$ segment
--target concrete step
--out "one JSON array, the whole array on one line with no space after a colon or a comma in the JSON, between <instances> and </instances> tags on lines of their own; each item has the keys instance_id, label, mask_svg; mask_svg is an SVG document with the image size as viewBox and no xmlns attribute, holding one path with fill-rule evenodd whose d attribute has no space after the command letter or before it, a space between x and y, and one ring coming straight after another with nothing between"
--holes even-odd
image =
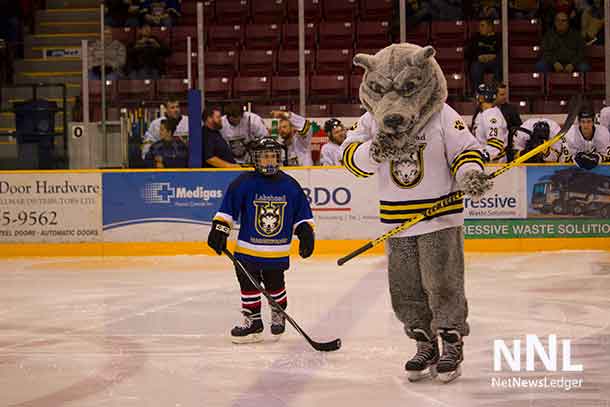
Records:
<instances>
[{"instance_id":1,"label":"concrete step","mask_svg":"<svg viewBox=\"0 0 610 407\"><path fill-rule=\"evenodd\" d=\"M50 72L67 71L74 72L82 69L82 61L78 58L50 59L41 59L31 59L17 60L14 64L16 72Z\"/></svg>"},{"instance_id":2,"label":"concrete step","mask_svg":"<svg viewBox=\"0 0 610 407\"><path fill-rule=\"evenodd\" d=\"M46 5L48 9L73 9L92 8L99 7L99 3L104 3L97 0L47 0Z\"/></svg>"},{"instance_id":3,"label":"concrete step","mask_svg":"<svg viewBox=\"0 0 610 407\"><path fill-rule=\"evenodd\" d=\"M33 92L31 88L2 88L1 92L2 96L0 103L0 108L4 109L12 107L8 102L15 100L25 100L33 98ZM46 98L57 99L59 104L62 97L62 89L59 87L41 87L36 91L39 98ZM73 98L80 95L80 84L74 84L76 85L69 84L66 89L67 97L69 98Z\"/></svg>"},{"instance_id":4,"label":"concrete step","mask_svg":"<svg viewBox=\"0 0 610 407\"><path fill-rule=\"evenodd\" d=\"M91 21L54 21L42 22L38 24L36 31L37 34L46 34L77 33L92 33L100 31L100 25L98 21L95 20Z\"/></svg>"},{"instance_id":5,"label":"concrete step","mask_svg":"<svg viewBox=\"0 0 610 407\"><path fill-rule=\"evenodd\" d=\"M15 131L15 119L13 113L2 112L4 113L0 113L0 133L7 133ZM58 129L63 130L63 112L58 112L55 116L55 124L56 132Z\"/></svg>"},{"instance_id":6,"label":"concrete step","mask_svg":"<svg viewBox=\"0 0 610 407\"><path fill-rule=\"evenodd\" d=\"M99 38L99 32L92 32L90 33L72 33L50 34L39 34L26 36L25 41L25 48L36 47L45 47L47 48L52 47L56 48L67 47L77 47L81 45L81 41L87 39L85 40L93 41Z\"/></svg>"},{"instance_id":7,"label":"concrete step","mask_svg":"<svg viewBox=\"0 0 610 407\"><path fill-rule=\"evenodd\" d=\"M52 9L40 10L36 12L36 20L38 23L45 22L56 22L69 21L78 22L87 21L94 22L99 21L100 15L100 8L84 8L76 9L62 8L60 9Z\"/></svg>"}]
</instances>

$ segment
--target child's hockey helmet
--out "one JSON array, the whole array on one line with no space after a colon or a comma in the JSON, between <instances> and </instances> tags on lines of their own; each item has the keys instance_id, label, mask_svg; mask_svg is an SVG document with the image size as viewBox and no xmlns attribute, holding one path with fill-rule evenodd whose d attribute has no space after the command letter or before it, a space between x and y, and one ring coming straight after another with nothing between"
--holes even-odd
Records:
<instances>
[{"instance_id":1,"label":"child's hockey helmet","mask_svg":"<svg viewBox=\"0 0 610 407\"><path fill-rule=\"evenodd\" d=\"M275 175L279 170L281 164L282 150L281 144L273 138L269 137L265 137L256 142L253 151L254 163L256 171L263 175L268 176Z\"/></svg>"}]
</instances>

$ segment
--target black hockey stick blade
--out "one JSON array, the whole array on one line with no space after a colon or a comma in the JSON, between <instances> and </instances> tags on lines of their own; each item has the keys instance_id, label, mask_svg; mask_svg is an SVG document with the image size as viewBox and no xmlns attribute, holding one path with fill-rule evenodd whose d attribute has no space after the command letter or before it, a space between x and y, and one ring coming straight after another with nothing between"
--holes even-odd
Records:
<instances>
[{"instance_id":1,"label":"black hockey stick blade","mask_svg":"<svg viewBox=\"0 0 610 407\"><path fill-rule=\"evenodd\" d=\"M225 248L223 252L233 263L238 270L253 284L255 288L263 294L270 304L275 309L284 315L284 316L293 327L305 338L312 348L317 351L328 352L335 351L341 348L341 340L337 339L327 342L318 342L313 340L309 336L297 323L289 314L284 311L281 307L271 296L252 276L245 268L240 261L236 259L232 253Z\"/></svg>"}]
</instances>

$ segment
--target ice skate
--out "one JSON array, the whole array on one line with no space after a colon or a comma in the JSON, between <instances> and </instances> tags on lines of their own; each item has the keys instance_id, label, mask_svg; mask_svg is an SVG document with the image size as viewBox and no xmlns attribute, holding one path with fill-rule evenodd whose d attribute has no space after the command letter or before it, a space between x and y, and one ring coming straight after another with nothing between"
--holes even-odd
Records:
<instances>
[{"instance_id":1,"label":"ice skate","mask_svg":"<svg viewBox=\"0 0 610 407\"><path fill-rule=\"evenodd\" d=\"M458 378L461 374L461 363L463 360L463 342L460 334L455 330L441 330L440 333L443 343L443 350L437 365L438 376L439 380L445 383L448 383Z\"/></svg>"},{"instance_id":2,"label":"ice skate","mask_svg":"<svg viewBox=\"0 0 610 407\"><path fill-rule=\"evenodd\" d=\"M272 338L277 341L285 331L285 316L274 308L272 308L271 317L272 318L271 325L271 330Z\"/></svg>"},{"instance_id":3,"label":"ice skate","mask_svg":"<svg viewBox=\"0 0 610 407\"><path fill-rule=\"evenodd\" d=\"M437 369L436 365L439 358L439 351L437 338L430 339L424 331L419 329L413 329L417 342L417 352L405 365L405 369L408 374L408 380L411 382L417 382L425 379L437 377Z\"/></svg>"},{"instance_id":4,"label":"ice skate","mask_svg":"<svg viewBox=\"0 0 610 407\"><path fill-rule=\"evenodd\" d=\"M244 320L242 325L236 326L231 330L231 338L233 343L240 344L254 343L263 341L263 324L258 313L258 318L254 318L251 314L243 312Z\"/></svg>"}]
</instances>

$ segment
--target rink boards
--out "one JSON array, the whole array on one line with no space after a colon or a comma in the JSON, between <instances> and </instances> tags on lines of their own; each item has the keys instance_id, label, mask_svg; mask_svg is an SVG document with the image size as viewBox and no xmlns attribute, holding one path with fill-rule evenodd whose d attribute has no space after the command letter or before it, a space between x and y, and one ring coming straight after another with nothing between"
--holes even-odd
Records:
<instances>
[{"instance_id":1,"label":"rink boards","mask_svg":"<svg viewBox=\"0 0 610 407\"><path fill-rule=\"evenodd\" d=\"M241 171L194 170L80 170L76 171L44 171L0 172L0 256L141 255L164 255L209 253L205 242L212 217L219 207L227 187ZM532 204L535 190L537 202L557 199L544 186L560 171L564 172L571 167L535 165L515 168L495 180L494 188L480 200L465 199L466 231L466 249L476 251L518 251L572 249L610 249L610 215L600 208L607 204L610 209L610 166L601 166L589 173L580 174L578 192L568 191L562 197L578 208L557 215ZM286 169L303 187L310 201L315 218L318 243L316 254L344 254L391 228L380 223L376 176L359 180L340 167ZM380 253L384 247L378 247L372 252ZM591 188L581 187L590 180Z\"/></svg>"}]
</instances>

